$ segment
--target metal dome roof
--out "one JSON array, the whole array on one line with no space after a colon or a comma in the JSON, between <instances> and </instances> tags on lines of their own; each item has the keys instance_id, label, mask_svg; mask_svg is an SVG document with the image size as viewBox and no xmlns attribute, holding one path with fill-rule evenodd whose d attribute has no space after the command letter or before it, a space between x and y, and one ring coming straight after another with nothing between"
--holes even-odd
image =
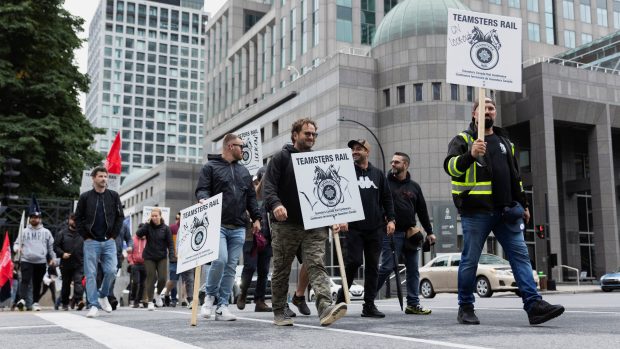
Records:
<instances>
[{"instance_id":1,"label":"metal dome roof","mask_svg":"<svg viewBox=\"0 0 620 349\"><path fill-rule=\"evenodd\" d=\"M391 41L412 36L438 34L446 34L448 8L453 8L467 10L470 9L458 0L404 0L392 9L383 19L377 29L373 38L372 47L375 47Z\"/></svg>"}]
</instances>

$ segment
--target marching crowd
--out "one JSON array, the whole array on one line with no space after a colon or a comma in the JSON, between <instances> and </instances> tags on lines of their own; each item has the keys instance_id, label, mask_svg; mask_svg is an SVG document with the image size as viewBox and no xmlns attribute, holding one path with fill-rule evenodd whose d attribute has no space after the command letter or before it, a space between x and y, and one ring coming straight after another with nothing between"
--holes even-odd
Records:
<instances>
[{"instance_id":1,"label":"marching crowd","mask_svg":"<svg viewBox=\"0 0 620 349\"><path fill-rule=\"evenodd\" d=\"M365 220L305 230L292 160L292 154L312 151L318 136L317 122L303 117L291 125L291 140L253 177L241 163L244 143L238 135L228 134L223 138L221 154L209 156L201 171L195 192L197 201L202 203L219 193L223 194L219 254L208 269L203 300L193 300L194 270L177 274L177 235L181 217L177 214L175 224L167 225L159 208L154 208L147 223L141 224L133 238L123 223L123 209L118 193L107 188L107 169L98 166L92 172L93 189L80 195L75 214L69 215L66 227L54 237L42 224L40 210L35 202L31 205L28 225L15 241L14 250L18 255L21 277L14 305L21 310L40 310L41 284L45 277L54 278L57 258L62 280L61 295L57 303L63 310L88 308L87 317L97 317L99 310L111 313L118 303L113 293L116 274L122 265L124 244L131 274L130 299L134 308L142 306L149 310L166 305L176 306L181 291L185 289L189 306L200 306L201 317L233 322L237 318L229 309L237 267L242 254L244 263L236 306L242 310L246 307L249 286L256 271L257 279L254 294L255 312L273 312L275 326L291 326L296 313L289 308L289 280L292 264L296 258L301 265L297 287L290 300L302 315L311 315L304 293L309 286L314 290L317 313L321 325L328 326L341 318L348 312L342 287L336 299L332 299L324 258L329 227L337 237L344 235L346 279L350 288L360 266L364 264L364 300L361 317L382 318L386 315L376 307L375 298L394 269L392 254L403 255L406 268L406 314L429 315L431 310L420 305L418 264L422 245L432 245L436 242L421 187L413 179L410 156L402 152L393 153L388 174L369 163L370 143L362 138L347 142L352 153ZM487 97L484 107L484 120L477 120L478 103L474 103L470 127L454 137L450 143L443 167L451 178L453 199L461 216L464 244L458 274L458 323L473 325L480 323L474 309L474 290L477 264L488 235L492 232L501 244L511 265L530 324L540 324L561 315L565 308L545 302L537 291L523 234L524 225L530 217L512 144L504 130L494 125L496 115L495 102ZM265 302L265 290L271 263L273 263L271 307ZM477 122L484 122L484 140L478 139ZM49 287L54 299L56 289ZM425 234L418 227L416 215Z\"/></svg>"}]
</instances>

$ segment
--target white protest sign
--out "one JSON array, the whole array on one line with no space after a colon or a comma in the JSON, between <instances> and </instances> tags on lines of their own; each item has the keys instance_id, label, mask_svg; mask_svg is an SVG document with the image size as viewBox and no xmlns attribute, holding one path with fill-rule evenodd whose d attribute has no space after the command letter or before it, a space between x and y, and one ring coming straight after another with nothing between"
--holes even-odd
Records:
<instances>
[{"instance_id":1,"label":"white protest sign","mask_svg":"<svg viewBox=\"0 0 620 349\"><path fill-rule=\"evenodd\" d=\"M328 226L334 224L361 220L365 219L354 166L352 159L351 148L342 149L299 153L292 154L292 159L305 230L306 229Z\"/></svg>"},{"instance_id":2,"label":"white protest sign","mask_svg":"<svg viewBox=\"0 0 620 349\"><path fill-rule=\"evenodd\" d=\"M503 16L460 10L448 8L446 81L449 83L506 91L521 92L522 86L522 22L521 18Z\"/></svg>"},{"instance_id":3,"label":"white protest sign","mask_svg":"<svg viewBox=\"0 0 620 349\"><path fill-rule=\"evenodd\" d=\"M82 193L93 189L93 184L91 174L91 170L84 170L81 182L80 189L80 193ZM119 192L120 188L121 176L120 174L108 174L108 184L107 188L114 191Z\"/></svg>"},{"instance_id":4,"label":"white protest sign","mask_svg":"<svg viewBox=\"0 0 620 349\"><path fill-rule=\"evenodd\" d=\"M222 204L222 193L210 198L203 204L197 204L183 210L181 210L181 220L177 238L177 249L178 253L177 266L177 274L197 267L212 261L218 258L219 250L221 220Z\"/></svg>"},{"instance_id":5,"label":"white protest sign","mask_svg":"<svg viewBox=\"0 0 620 349\"><path fill-rule=\"evenodd\" d=\"M154 208L159 208L161 211L161 216L164 220L165 224L169 225L173 223L174 222L170 222L170 209L169 207L149 206L144 206L143 209L142 223L148 223L150 218L151 212Z\"/></svg>"},{"instance_id":6,"label":"white protest sign","mask_svg":"<svg viewBox=\"0 0 620 349\"><path fill-rule=\"evenodd\" d=\"M263 166L261 137L259 128L256 128L240 132L236 134L243 140L244 144L242 151L242 159L238 162L247 168L251 175L255 175L259 169Z\"/></svg>"}]
</instances>

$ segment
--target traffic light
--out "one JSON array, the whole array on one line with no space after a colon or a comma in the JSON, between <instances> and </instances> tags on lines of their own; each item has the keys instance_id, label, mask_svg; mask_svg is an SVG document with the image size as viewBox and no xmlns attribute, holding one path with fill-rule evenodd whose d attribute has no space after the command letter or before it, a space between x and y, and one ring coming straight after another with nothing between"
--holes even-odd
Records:
<instances>
[{"instance_id":1,"label":"traffic light","mask_svg":"<svg viewBox=\"0 0 620 349\"><path fill-rule=\"evenodd\" d=\"M15 167L21 163L21 159L11 158L6 158L4 162L4 168L3 177L4 175L3 185L5 194L5 198L9 200L14 200L18 199L18 195L11 195L11 190L15 189L19 187L19 183L14 182L15 178L20 175L20 171L15 170Z\"/></svg>"},{"instance_id":2,"label":"traffic light","mask_svg":"<svg viewBox=\"0 0 620 349\"><path fill-rule=\"evenodd\" d=\"M541 239L545 239L545 231L546 233L545 225L537 225L535 228L535 230L537 237Z\"/></svg>"}]
</instances>

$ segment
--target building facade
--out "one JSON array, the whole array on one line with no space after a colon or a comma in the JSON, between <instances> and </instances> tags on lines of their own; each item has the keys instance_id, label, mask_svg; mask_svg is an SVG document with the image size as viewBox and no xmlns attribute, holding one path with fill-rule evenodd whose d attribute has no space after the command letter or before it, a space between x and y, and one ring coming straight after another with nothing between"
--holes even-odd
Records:
<instances>
[{"instance_id":1,"label":"building facade","mask_svg":"<svg viewBox=\"0 0 620 349\"><path fill-rule=\"evenodd\" d=\"M86 100L86 116L93 125L105 129L106 133L95 137L95 149L106 155L118 131L122 138L122 178L134 170L151 167L166 160L175 161L200 162L202 153L204 118L204 26L208 16L202 11L203 0L101 0L96 10L89 33L88 73L91 79L91 87Z\"/></svg>"},{"instance_id":2,"label":"building facade","mask_svg":"<svg viewBox=\"0 0 620 349\"><path fill-rule=\"evenodd\" d=\"M518 147L524 181L532 206L533 218L527 228L525 236L535 268L546 273L553 272L553 278L576 277L564 265L584 271L586 277L596 277L620 265L620 212L617 193L618 177L619 117L618 71L613 68L593 69L602 62L586 61L587 53L579 50L604 40L617 29L620 9L617 1L406 0L398 2L363 0L287 0L267 1L231 0L225 4L208 25L206 35L207 88L205 114L205 151L215 151L220 140L227 133L251 126L261 128L265 161L290 140L290 124L299 117L310 116L319 123L316 149L344 148L348 140L362 137L377 145L372 135L356 123L366 125L377 137L385 156L374 145L370 161L383 168L395 150L407 152L412 157L411 175L421 185L434 216L451 205L450 182L442 167L450 139L468 126L475 93L472 87L449 84L445 81L447 8L459 8L523 18L523 93L490 92L498 100L498 123L508 129ZM454 231L445 232L459 236L453 244L438 245L437 252L459 250L462 239L458 224ZM487 251L502 255L502 248L491 235L487 244ZM534 230L537 225L545 226L548 233L544 240L537 238ZM557 55L567 51L584 53L563 58ZM370 46L365 37L369 30L374 32Z\"/></svg>"}]
</instances>

